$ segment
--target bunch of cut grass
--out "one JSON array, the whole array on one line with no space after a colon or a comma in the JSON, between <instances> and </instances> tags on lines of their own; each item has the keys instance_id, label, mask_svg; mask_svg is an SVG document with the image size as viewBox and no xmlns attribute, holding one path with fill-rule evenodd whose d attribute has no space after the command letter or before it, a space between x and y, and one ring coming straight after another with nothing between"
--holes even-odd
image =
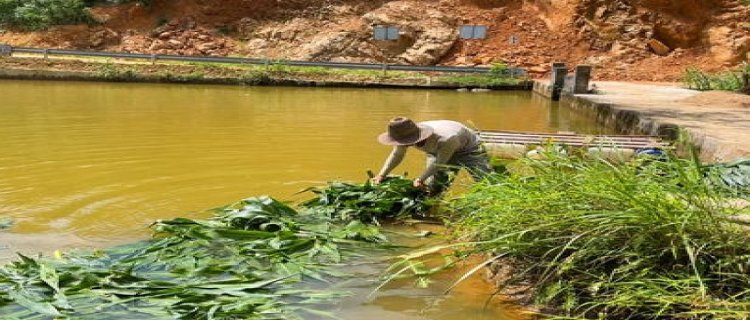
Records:
<instances>
[{"instance_id":1,"label":"bunch of cut grass","mask_svg":"<svg viewBox=\"0 0 750 320\"><path fill-rule=\"evenodd\" d=\"M366 223L378 224L382 221L409 218L423 218L424 214L428 212L434 203L429 197L428 193L424 190L413 186L412 181L401 177L388 177L381 183L376 185L369 182L362 184L355 184L336 182L330 184L324 188L313 188L309 190L318 196L305 202L301 205L336 220L343 221L357 220Z\"/></svg>"},{"instance_id":2,"label":"bunch of cut grass","mask_svg":"<svg viewBox=\"0 0 750 320\"><path fill-rule=\"evenodd\" d=\"M309 314L326 314L311 306L332 302L346 294L342 292L309 289L308 280L326 282L344 275L335 266L360 255L356 251L385 249L386 239L377 227L363 223L356 214L338 213L337 201L310 206L302 213L282 203L267 197L247 199L216 210L214 218L206 220L179 218L153 223L155 236L152 240L91 253L57 254L56 258L33 258L21 255L19 260L0 268L0 314L3 319L47 319L54 318L87 319L303 319ZM386 189L385 195L394 196L401 186L396 178L391 184L374 187L368 184L366 189ZM364 186L350 185L360 191ZM401 199L410 197L402 193Z\"/></svg>"},{"instance_id":3,"label":"bunch of cut grass","mask_svg":"<svg viewBox=\"0 0 750 320\"><path fill-rule=\"evenodd\" d=\"M453 203L459 215L455 227L458 236L475 243L472 251L507 257L522 267L510 282L529 280L534 283L537 303L554 307L555 319L748 319L750 313L750 235L738 226L727 222L726 218L738 210L725 205L724 190L706 180L707 170L696 160L671 159L667 161L636 162L616 167L604 160L588 160L549 153L546 160L524 160L527 170L487 180Z\"/></svg>"}]
</instances>

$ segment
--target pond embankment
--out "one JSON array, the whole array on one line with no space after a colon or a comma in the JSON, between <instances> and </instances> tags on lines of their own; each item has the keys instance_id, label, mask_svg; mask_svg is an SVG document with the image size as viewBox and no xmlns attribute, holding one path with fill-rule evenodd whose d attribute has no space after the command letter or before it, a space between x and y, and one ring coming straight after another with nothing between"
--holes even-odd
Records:
<instances>
[{"instance_id":1,"label":"pond embankment","mask_svg":"<svg viewBox=\"0 0 750 320\"><path fill-rule=\"evenodd\" d=\"M207 84L236 85L360 88L446 89L477 88L496 90L530 90L531 82L522 78L499 77L484 74L476 75L466 75L418 72L358 70L344 70L316 67L295 67L279 64L266 66L244 65L229 65L209 63L147 63L123 60L81 59L64 58L44 59L38 57L0 57L0 79L27 80L54 80L118 82Z\"/></svg>"},{"instance_id":2,"label":"pond embankment","mask_svg":"<svg viewBox=\"0 0 750 320\"><path fill-rule=\"evenodd\" d=\"M658 135L675 140L681 131L685 133L689 143L698 148L703 161L712 162L726 162L746 157L750 154L750 96L723 92L701 92L682 88L675 84L669 84L609 82L596 82L596 93L589 94L563 95L560 102L591 115L600 122L622 133ZM534 91L541 92L547 86L538 80Z\"/></svg>"}]
</instances>

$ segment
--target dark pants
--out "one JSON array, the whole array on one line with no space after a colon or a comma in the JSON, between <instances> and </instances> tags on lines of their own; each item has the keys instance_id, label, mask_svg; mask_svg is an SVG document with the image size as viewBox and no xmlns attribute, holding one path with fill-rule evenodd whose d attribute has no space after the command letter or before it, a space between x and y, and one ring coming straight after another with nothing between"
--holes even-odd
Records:
<instances>
[{"instance_id":1,"label":"dark pants","mask_svg":"<svg viewBox=\"0 0 750 320\"><path fill-rule=\"evenodd\" d=\"M430 192L434 195L438 195L444 192L452 183L461 168L466 169L475 181L479 181L492 171L489 161L489 156L481 147L477 147L476 149L470 152L456 154L441 168L437 172L434 176L425 181L429 188ZM428 154L428 158L433 156Z\"/></svg>"}]
</instances>

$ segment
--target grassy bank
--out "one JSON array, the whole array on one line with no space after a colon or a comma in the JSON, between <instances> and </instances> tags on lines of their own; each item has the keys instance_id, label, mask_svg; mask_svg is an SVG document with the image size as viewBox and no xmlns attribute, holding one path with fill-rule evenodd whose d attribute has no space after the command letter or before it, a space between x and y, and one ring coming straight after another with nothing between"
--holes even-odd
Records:
<instances>
[{"instance_id":1,"label":"grassy bank","mask_svg":"<svg viewBox=\"0 0 750 320\"><path fill-rule=\"evenodd\" d=\"M418 72L392 71L355 70L314 67L297 67L280 64L272 64L265 66L234 64L192 63L147 63L121 60L88 59L84 60L61 58L47 60L39 58L25 57L0 58L3 66L0 70L0 76L7 78L38 79L59 79L120 82L142 82L255 85L321 86L344 87L435 88L440 89L463 88L516 89L528 89L528 79L511 77L505 74L493 73L478 75L437 74ZM24 75L14 75L24 71Z\"/></svg>"},{"instance_id":2,"label":"grassy bank","mask_svg":"<svg viewBox=\"0 0 750 320\"><path fill-rule=\"evenodd\" d=\"M715 171L691 160L641 161L615 166L603 160L591 160L550 154L547 160L525 160L508 176L496 175L453 202L457 220L454 226L457 237L467 242L456 246L470 252L487 254L516 267L504 285L530 283L537 304L549 306L552 319L748 319L750 311L750 234L739 225L727 222L728 217L748 208L741 209L728 205L728 199L748 199L748 194L727 184Z\"/></svg>"}]
</instances>

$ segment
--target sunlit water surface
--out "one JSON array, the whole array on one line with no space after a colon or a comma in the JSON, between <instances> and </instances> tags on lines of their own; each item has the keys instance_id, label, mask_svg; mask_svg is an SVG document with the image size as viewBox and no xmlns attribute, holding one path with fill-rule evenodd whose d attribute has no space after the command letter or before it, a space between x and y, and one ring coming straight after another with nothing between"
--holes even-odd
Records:
<instances>
[{"instance_id":1,"label":"sunlit water surface","mask_svg":"<svg viewBox=\"0 0 750 320\"><path fill-rule=\"evenodd\" d=\"M462 93L449 91L383 90L92 83L0 81L0 217L10 217L16 222L11 231L0 232L0 260L8 260L16 250L30 253L77 247L104 247L147 237L149 224L155 220L176 217L207 217L205 210L247 197L265 194L291 201L306 197L295 192L333 180L364 181L367 169L378 170L390 149L375 142L389 119L400 114L417 120L444 119L458 120L478 128L499 130L603 132L593 121L527 92ZM490 289L480 281L473 283L453 300L432 297L440 292L413 290L410 285L397 286L376 299L351 298L343 309L344 318L379 319L510 319L503 310L487 311L483 306ZM397 172L419 173L423 165L424 155L412 151ZM361 291L371 290L369 282Z\"/></svg>"}]
</instances>

